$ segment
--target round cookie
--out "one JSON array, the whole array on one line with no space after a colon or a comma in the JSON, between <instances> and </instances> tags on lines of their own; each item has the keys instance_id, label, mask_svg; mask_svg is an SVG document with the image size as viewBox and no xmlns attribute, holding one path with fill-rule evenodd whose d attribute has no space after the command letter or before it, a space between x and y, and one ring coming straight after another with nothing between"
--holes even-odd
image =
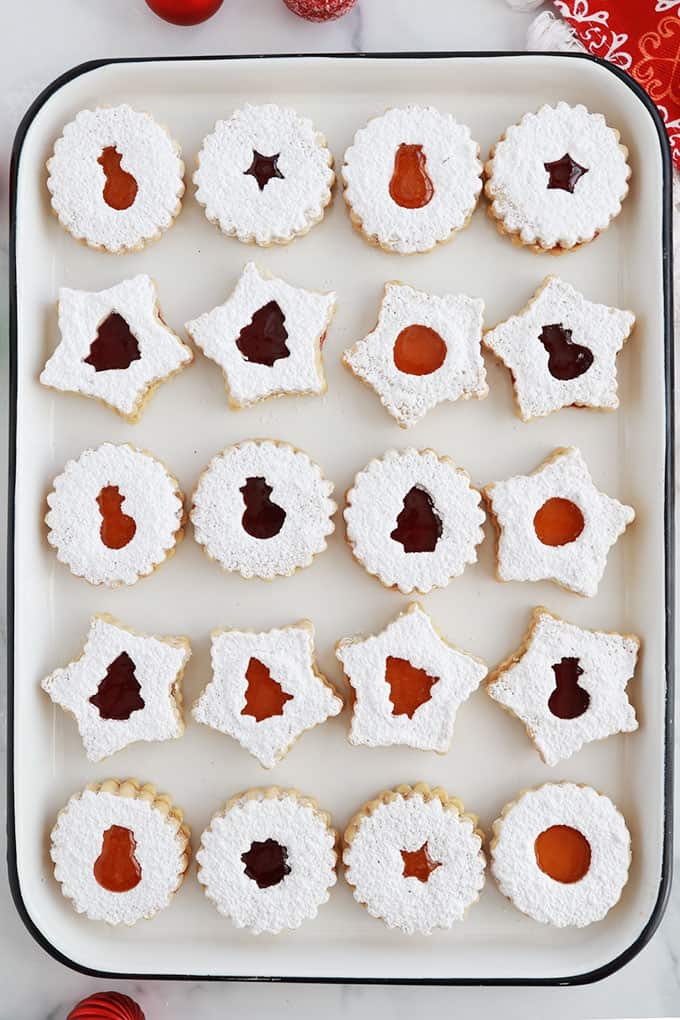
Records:
<instances>
[{"instance_id":1,"label":"round cookie","mask_svg":"<svg viewBox=\"0 0 680 1020\"><path fill-rule=\"evenodd\" d=\"M272 103L256 106L248 105L235 111L227 121L217 121L213 132L204 139L193 180L197 188L196 199L205 209L206 217L226 234L244 242L265 246L288 243L320 221L332 197L331 190L335 180L332 155L327 148L324 136L315 130L311 120L299 116L295 111Z\"/></svg>"},{"instance_id":2,"label":"round cookie","mask_svg":"<svg viewBox=\"0 0 680 1020\"><path fill-rule=\"evenodd\" d=\"M47 164L48 175L47 186L51 196L51 204L62 225L72 236L94 248L114 253L122 253L140 249L170 227L181 208L184 168L179 147L164 128L157 124L149 114L136 111L124 104L116 107L107 107L81 111L64 129Z\"/></svg>"},{"instance_id":3,"label":"round cookie","mask_svg":"<svg viewBox=\"0 0 680 1020\"><path fill-rule=\"evenodd\" d=\"M172 804L167 795L158 795L154 786L131 779L121 782L114 779L92 785L72 797L59 815L52 831L50 855L54 864L54 873L65 897L72 901L74 909L92 920L105 921L112 925L132 925L142 918L149 918L167 906L184 879L190 855L189 830L183 823L182 812Z\"/></svg>"},{"instance_id":4,"label":"round cookie","mask_svg":"<svg viewBox=\"0 0 680 1020\"><path fill-rule=\"evenodd\" d=\"M429 251L439 243L450 240L455 233L466 226L477 204L482 187L478 145L471 138L469 129L450 114L441 112L432 107L407 106L403 108L394 108L368 122L356 135L345 155L343 168L344 196L353 223L366 240L388 251L407 254Z\"/></svg>"}]
</instances>

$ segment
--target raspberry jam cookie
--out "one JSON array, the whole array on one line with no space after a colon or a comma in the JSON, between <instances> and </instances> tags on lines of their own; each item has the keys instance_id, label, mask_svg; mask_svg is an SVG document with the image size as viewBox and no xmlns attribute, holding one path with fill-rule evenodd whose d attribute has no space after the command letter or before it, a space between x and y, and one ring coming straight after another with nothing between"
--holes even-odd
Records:
<instances>
[{"instance_id":1,"label":"raspberry jam cookie","mask_svg":"<svg viewBox=\"0 0 680 1020\"><path fill-rule=\"evenodd\" d=\"M305 921L316 917L319 906L328 900L331 888L336 882L336 834L330 825L330 816L319 809L316 801L295 791L272 787L265 789L251 789L230 799L222 810L215 814L201 838L201 844L196 856L199 881L219 912L239 928L247 928L254 934L265 932L273 934L296 929Z\"/></svg>"},{"instance_id":2,"label":"raspberry jam cookie","mask_svg":"<svg viewBox=\"0 0 680 1020\"><path fill-rule=\"evenodd\" d=\"M485 333L483 341L510 370L519 416L525 421L571 406L605 409L618 408L616 357L632 331L635 320L633 313L589 301L569 284L554 276L548 276L523 310Z\"/></svg>"},{"instance_id":3,"label":"raspberry jam cookie","mask_svg":"<svg viewBox=\"0 0 680 1020\"><path fill-rule=\"evenodd\" d=\"M171 226L181 207L184 169L179 147L166 131L147 114L135 111L126 105L81 111L64 129L47 164L48 174L47 187L51 194L52 207L62 225L72 236L94 248L120 254L140 249L148 242L156 239Z\"/></svg>"},{"instance_id":4,"label":"raspberry jam cookie","mask_svg":"<svg viewBox=\"0 0 680 1020\"><path fill-rule=\"evenodd\" d=\"M124 626L107 614L96 614L92 618L85 646L80 656L65 667L56 670L42 681L42 688L55 703L74 716L89 761L99 761L137 741L161 741L180 737L183 733L181 682L191 651L188 639L181 637L158 637L141 634Z\"/></svg>"},{"instance_id":5,"label":"raspberry jam cookie","mask_svg":"<svg viewBox=\"0 0 680 1020\"><path fill-rule=\"evenodd\" d=\"M334 529L332 518L337 505L329 498L334 486L323 477L320 469L305 453L286 443L267 440L248 440L224 450L213 459L201 476L194 494L191 515L195 538L210 558L218 562L224 570L269 580L277 576L289 576L312 563L314 556L326 548L326 538Z\"/></svg>"},{"instance_id":6,"label":"raspberry jam cookie","mask_svg":"<svg viewBox=\"0 0 680 1020\"><path fill-rule=\"evenodd\" d=\"M343 702L327 679L317 668L314 655L314 628L310 621L304 620L296 624L264 632L221 630L212 632L211 660L213 677L192 710L195 719L234 738L266 768L274 767L304 732L342 711Z\"/></svg>"},{"instance_id":7,"label":"raspberry jam cookie","mask_svg":"<svg viewBox=\"0 0 680 1020\"><path fill-rule=\"evenodd\" d=\"M351 821L345 833L343 858L348 883L352 886L355 900L366 907L370 915L407 934L430 935L435 928L450 929L455 922L463 920L469 907L477 901L485 880L485 857L482 851L483 834L477 827L477 817L464 811L464 805L440 788L431 789L423 782L412 787L405 785L383 792L363 806Z\"/></svg>"},{"instance_id":8,"label":"raspberry jam cookie","mask_svg":"<svg viewBox=\"0 0 680 1020\"><path fill-rule=\"evenodd\" d=\"M356 135L352 146L347 150L343 167L344 195L353 224L368 241L388 251L406 254L431 251L437 244L450 240L455 233L466 226L477 204L482 187L478 145L472 140L469 129L450 114L440 112L432 107L409 106L404 108L394 108L371 120Z\"/></svg>"},{"instance_id":9,"label":"raspberry jam cookie","mask_svg":"<svg viewBox=\"0 0 680 1020\"><path fill-rule=\"evenodd\" d=\"M387 283L376 329L343 353L344 364L360 379L375 390L386 410L404 428L413 425L440 402L472 397L481 398L487 396L486 374L481 352L483 301L462 295L433 296L396 282Z\"/></svg>"},{"instance_id":10,"label":"raspberry jam cookie","mask_svg":"<svg viewBox=\"0 0 680 1020\"><path fill-rule=\"evenodd\" d=\"M523 792L517 799L504 807L500 818L494 823L491 847L491 870L502 893L521 911L537 921L559 927L584 927L603 918L618 901L627 880L631 857L630 835L622 816L611 800L591 787L562 782Z\"/></svg>"},{"instance_id":11,"label":"raspberry jam cookie","mask_svg":"<svg viewBox=\"0 0 680 1020\"><path fill-rule=\"evenodd\" d=\"M295 111L272 104L247 106L234 112L229 120L217 122L213 133L206 137L198 157L198 167L192 179L197 187L196 199L205 209L206 217L226 234L244 242L265 246L288 243L321 221L332 197L331 192L335 179L332 156L327 147L324 136L315 130L311 120L299 116Z\"/></svg>"},{"instance_id":12,"label":"raspberry jam cookie","mask_svg":"<svg viewBox=\"0 0 680 1020\"><path fill-rule=\"evenodd\" d=\"M528 734L545 763L552 766L570 757L586 743L620 733L632 732L638 728L635 712L627 697L626 687L635 670L641 640L634 635L588 630L569 623L541 607L534 609L531 625L519 649L498 666L489 677L487 689L490 696L524 723Z\"/></svg>"},{"instance_id":13,"label":"raspberry jam cookie","mask_svg":"<svg viewBox=\"0 0 680 1020\"><path fill-rule=\"evenodd\" d=\"M230 407L238 409L273 396L322 394L327 390L320 351L335 310L335 294L314 292L293 286L260 270L252 261L246 265L233 293L224 304L186 324L187 333L206 355L218 364L223 371Z\"/></svg>"},{"instance_id":14,"label":"raspberry jam cookie","mask_svg":"<svg viewBox=\"0 0 680 1020\"><path fill-rule=\"evenodd\" d=\"M376 747L402 745L445 753L450 747L457 710L487 675L487 667L482 661L452 646L440 636L428 615L419 604L413 603L380 633L364 638L356 637L344 639L337 644L336 651L353 694L353 715L349 739L352 744Z\"/></svg>"},{"instance_id":15,"label":"raspberry jam cookie","mask_svg":"<svg viewBox=\"0 0 680 1020\"><path fill-rule=\"evenodd\" d=\"M568 590L587 597L595 596L605 569L608 552L635 517L634 509L599 491L594 484L582 455L577 448L557 448L531 475L517 475L505 481L491 484L482 489L498 531L498 579L502 581L525 581L552 580Z\"/></svg>"},{"instance_id":16,"label":"raspberry jam cookie","mask_svg":"<svg viewBox=\"0 0 680 1020\"><path fill-rule=\"evenodd\" d=\"M47 497L49 511L45 518L48 529L47 541L55 548L58 560L67 565L73 574L93 584L114 588L135 583L141 577L152 573L174 550L183 533L183 497L176 480L162 463L149 454L130 445L106 443L96 449L85 450L78 459L68 461L62 474L54 480L53 490Z\"/></svg>"},{"instance_id":17,"label":"raspberry jam cookie","mask_svg":"<svg viewBox=\"0 0 680 1020\"><path fill-rule=\"evenodd\" d=\"M138 421L148 399L159 385L193 360L193 353L165 324L161 316L154 281L146 275L139 275L104 291L90 292L61 288L59 292L58 315L61 341L41 372L40 382L53 389L97 398L132 423Z\"/></svg>"},{"instance_id":18,"label":"raspberry jam cookie","mask_svg":"<svg viewBox=\"0 0 680 1020\"><path fill-rule=\"evenodd\" d=\"M51 834L51 854L56 879L61 885L64 896L71 900L76 911L90 919L109 923L131 925L144 918L149 918L167 906L184 879L190 855L189 832L180 809L173 805L167 795L159 795L152 784L141 785L135 778L122 782L113 779L92 785L71 798L59 815Z\"/></svg>"},{"instance_id":19,"label":"raspberry jam cookie","mask_svg":"<svg viewBox=\"0 0 680 1020\"><path fill-rule=\"evenodd\" d=\"M471 486L468 474L447 457L441 457L431 450L408 449L403 451L388 451L381 460L374 459L356 477L347 495L347 505L344 513L348 542L355 558L385 586L409 594L415 590L424 593L447 584L477 558L476 547L483 539L482 524L486 516L480 506L480 494Z\"/></svg>"},{"instance_id":20,"label":"raspberry jam cookie","mask_svg":"<svg viewBox=\"0 0 680 1020\"><path fill-rule=\"evenodd\" d=\"M592 114L583 105L571 106L561 101L554 107L544 106L536 113L527 113L518 124L511 126L493 148L485 169L485 192L490 203L488 210L501 232L536 252L561 253L593 240L621 210L621 204L627 193L631 170L627 161L628 151L619 141L619 132L609 127L601 114Z\"/></svg>"}]
</instances>

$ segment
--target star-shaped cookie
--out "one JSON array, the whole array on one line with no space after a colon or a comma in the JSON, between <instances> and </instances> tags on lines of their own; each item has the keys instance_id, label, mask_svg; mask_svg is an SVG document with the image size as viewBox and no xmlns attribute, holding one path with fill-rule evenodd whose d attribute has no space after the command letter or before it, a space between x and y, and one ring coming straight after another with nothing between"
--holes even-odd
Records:
<instances>
[{"instance_id":1,"label":"star-shaped cookie","mask_svg":"<svg viewBox=\"0 0 680 1020\"><path fill-rule=\"evenodd\" d=\"M462 295L435 296L396 282L386 284L377 325L373 331L343 353L343 363L359 378L375 390L386 410L405 428L413 425L440 402L472 397L481 398L487 395L486 374L481 352L483 301Z\"/></svg>"},{"instance_id":2,"label":"star-shaped cookie","mask_svg":"<svg viewBox=\"0 0 680 1020\"><path fill-rule=\"evenodd\" d=\"M618 733L635 731L638 727L635 712L626 693L627 684L634 674L640 642L636 635L587 630L567 622L542 607L536 607L529 630L519 649L490 673L487 688L489 695L523 722L528 734L545 763L552 766L570 757L585 744Z\"/></svg>"},{"instance_id":3,"label":"star-shaped cookie","mask_svg":"<svg viewBox=\"0 0 680 1020\"><path fill-rule=\"evenodd\" d=\"M53 701L75 717L88 759L98 761L137 741L160 741L180 737L185 730L182 714L181 680L192 651L188 639L181 637L159 637L141 634L126 627L107 614L94 614L82 654L67 666L56 670L43 680L41 686Z\"/></svg>"},{"instance_id":4,"label":"star-shaped cookie","mask_svg":"<svg viewBox=\"0 0 680 1020\"><path fill-rule=\"evenodd\" d=\"M195 719L234 738L266 768L271 768L281 760L301 734L340 712L344 704L333 687L317 669L314 656L314 628L310 621L302 620L296 624L263 632L221 630L213 631L211 653L213 677L191 710Z\"/></svg>"},{"instance_id":5,"label":"star-shaped cookie","mask_svg":"<svg viewBox=\"0 0 680 1020\"><path fill-rule=\"evenodd\" d=\"M130 422L138 421L146 402L157 386L193 360L193 353L162 320L155 285L150 276L138 275L106 290L91 292L63 288L59 289L58 318L61 340L40 374L41 383L56 390L71 392L98 399L111 407Z\"/></svg>"},{"instance_id":6,"label":"star-shaped cookie","mask_svg":"<svg viewBox=\"0 0 680 1020\"><path fill-rule=\"evenodd\" d=\"M635 318L632 312L591 302L572 286L555 276L547 276L524 309L485 333L483 341L510 370L519 415L525 422L568 406L613 409L618 408L616 357L633 329Z\"/></svg>"},{"instance_id":7,"label":"star-shaped cookie","mask_svg":"<svg viewBox=\"0 0 680 1020\"><path fill-rule=\"evenodd\" d=\"M479 685L487 673L487 667L481 660L458 649L442 638L421 606L414 602L379 634L363 638L348 638L337 643L336 654L354 694L353 715L349 738L353 745L381 746L402 745L445 753L450 748L457 709Z\"/></svg>"},{"instance_id":8,"label":"star-shaped cookie","mask_svg":"<svg viewBox=\"0 0 680 1020\"><path fill-rule=\"evenodd\" d=\"M599 491L594 484L582 455L577 448L557 448L531 475L517 475L505 481L490 484L482 490L498 529L498 580L535 581L549 579L582 596L594 596L604 571L609 550L635 516L634 509Z\"/></svg>"},{"instance_id":9,"label":"star-shaped cookie","mask_svg":"<svg viewBox=\"0 0 680 1020\"><path fill-rule=\"evenodd\" d=\"M187 323L185 328L192 339L206 355L222 368L230 406L236 410L273 396L294 395L317 395L325 392L326 384L322 363L321 348L335 310L335 293L323 294L295 287L262 271L252 262L245 266L234 291L225 303Z\"/></svg>"}]
</instances>

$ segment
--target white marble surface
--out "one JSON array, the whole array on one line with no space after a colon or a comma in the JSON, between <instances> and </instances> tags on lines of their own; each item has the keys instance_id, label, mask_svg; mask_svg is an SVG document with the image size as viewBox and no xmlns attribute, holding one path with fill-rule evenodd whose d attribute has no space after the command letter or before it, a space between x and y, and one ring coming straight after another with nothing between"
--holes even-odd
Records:
<instances>
[{"instance_id":1,"label":"white marble surface","mask_svg":"<svg viewBox=\"0 0 680 1020\"><path fill-rule=\"evenodd\" d=\"M157 20L139 0L2 0L0 7L0 212L3 221L0 266L3 282L0 303L0 379L2 383L0 477L5 478L7 345L7 266L8 166L12 138L20 117L34 96L61 71L86 59L111 56L366 50L499 49L524 48L524 37L531 15L513 13L502 0L360 0L360 7L343 20L323 27L307 24L290 15L279 0L226 0L220 13L210 21L193 29L174 28ZM680 1016L680 882L676 885L666 917L650 945L622 971L595 986L569 989L429 989L380 987L98 982L60 967L33 942L13 910L4 874L0 880L0 1020L62 1020L77 998L112 986L136 996L150 1020L213 1020L227 1016L297 1018L383 1015L407 1019L415 1015L502 1016L507 1020L550 1015L553 1020L584 1020L592 1018ZM3 771L5 730L3 703L0 724Z\"/></svg>"}]
</instances>

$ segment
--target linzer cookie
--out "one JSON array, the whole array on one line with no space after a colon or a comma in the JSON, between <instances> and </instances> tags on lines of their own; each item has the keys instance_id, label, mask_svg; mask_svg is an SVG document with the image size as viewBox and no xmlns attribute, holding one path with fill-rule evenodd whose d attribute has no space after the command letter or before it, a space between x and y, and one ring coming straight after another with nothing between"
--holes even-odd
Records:
<instances>
[{"instance_id":1,"label":"linzer cookie","mask_svg":"<svg viewBox=\"0 0 680 1020\"><path fill-rule=\"evenodd\" d=\"M45 518L48 529L47 541L55 548L58 560L68 566L72 573L94 585L104 585L111 588L133 584L141 577L152 573L174 550L183 533L183 497L176 480L162 463L149 454L130 445L106 443L96 449L85 450L78 459L68 461L62 474L55 479L47 500L49 511Z\"/></svg>"},{"instance_id":2,"label":"linzer cookie","mask_svg":"<svg viewBox=\"0 0 680 1020\"><path fill-rule=\"evenodd\" d=\"M561 253L593 240L621 210L621 204L627 193L631 170L627 161L628 151L620 142L619 132L608 126L603 115L590 113L583 105L572 106L560 101L555 107L545 105L535 113L527 113L518 124L509 127L493 148L485 168L485 192L490 204L488 210L501 232L536 252Z\"/></svg>"},{"instance_id":3,"label":"linzer cookie","mask_svg":"<svg viewBox=\"0 0 680 1020\"><path fill-rule=\"evenodd\" d=\"M381 633L364 638L352 637L339 642L335 650L353 694L353 715L349 739L352 744L372 747L402 745L445 753L451 744L457 710L486 676L487 668L483 662L451 645L440 636L426 612L416 603L412 603L405 612L396 617Z\"/></svg>"},{"instance_id":4,"label":"linzer cookie","mask_svg":"<svg viewBox=\"0 0 680 1020\"><path fill-rule=\"evenodd\" d=\"M205 209L206 217L226 234L244 242L265 246L288 243L320 221L332 197L331 190L334 184L333 159L323 135L316 131L311 121L298 115L295 111L272 104L237 109L227 121L218 121L213 132L204 139L193 180L197 187L196 199Z\"/></svg>"},{"instance_id":5,"label":"linzer cookie","mask_svg":"<svg viewBox=\"0 0 680 1020\"><path fill-rule=\"evenodd\" d=\"M225 303L186 324L186 330L192 339L223 371L230 406L237 409L273 396L322 394L326 389L321 348L335 310L335 293L322 294L295 287L262 271L252 262L246 265L234 291Z\"/></svg>"},{"instance_id":6,"label":"linzer cookie","mask_svg":"<svg viewBox=\"0 0 680 1020\"><path fill-rule=\"evenodd\" d=\"M524 723L528 734L545 763L552 766L570 757L586 743L620 733L632 732L638 728L635 712L626 693L626 686L634 674L640 643L636 635L587 630L569 623L542 607L534 609L531 625L520 647L490 674L487 689L490 696Z\"/></svg>"},{"instance_id":7,"label":"linzer cookie","mask_svg":"<svg viewBox=\"0 0 680 1020\"><path fill-rule=\"evenodd\" d=\"M177 143L151 116L122 105L81 111L64 129L47 164L48 174L47 186L51 194L52 207L66 231L92 247L114 253L138 250L168 229L180 211L184 185L184 166Z\"/></svg>"},{"instance_id":8,"label":"linzer cookie","mask_svg":"<svg viewBox=\"0 0 680 1020\"><path fill-rule=\"evenodd\" d=\"M483 539L482 524L486 516L480 506L480 493L471 486L468 474L447 457L441 457L431 450L408 449L403 451L389 450L381 460L373 459L356 477L347 495L347 505L344 513L348 543L356 559L385 586L409 594L415 590L424 593L447 584L477 558L476 547Z\"/></svg>"},{"instance_id":9,"label":"linzer cookie","mask_svg":"<svg viewBox=\"0 0 680 1020\"><path fill-rule=\"evenodd\" d=\"M559 927L584 927L603 918L619 900L627 880L631 857L631 839L623 817L611 800L590 787L563 782L543 786L520 794L517 800L506 805L493 827L494 836L491 845L491 871L502 893L521 911L537 921Z\"/></svg>"},{"instance_id":10,"label":"linzer cookie","mask_svg":"<svg viewBox=\"0 0 680 1020\"><path fill-rule=\"evenodd\" d=\"M396 282L387 283L376 329L344 352L343 361L352 372L376 392L385 408L403 428L413 425L440 402L487 396L486 374L481 352L483 301L462 295L435 296Z\"/></svg>"},{"instance_id":11,"label":"linzer cookie","mask_svg":"<svg viewBox=\"0 0 680 1020\"><path fill-rule=\"evenodd\" d=\"M184 732L181 685L184 670L191 654L189 640L182 637L158 637L141 634L126 627L106 614L94 614L82 654L65 667L56 670L42 681L42 688L55 703L74 716L89 760L98 761L137 741L160 741L180 737Z\"/></svg>"},{"instance_id":12,"label":"linzer cookie","mask_svg":"<svg viewBox=\"0 0 680 1020\"><path fill-rule=\"evenodd\" d=\"M316 801L295 791L272 787L265 789L251 789L232 798L221 811L215 814L201 838L201 844L196 856L199 881L219 912L239 928L246 928L255 934L266 932L274 934L296 929L305 921L316 917L319 907L329 899L330 888L336 883L336 834L330 825L330 815L319 809Z\"/></svg>"},{"instance_id":13,"label":"linzer cookie","mask_svg":"<svg viewBox=\"0 0 680 1020\"><path fill-rule=\"evenodd\" d=\"M147 275L138 275L104 291L90 292L60 288L58 310L60 342L41 373L40 382L54 389L96 398L111 407L130 422L136 422L156 387L193 360L193 353L162 320L154 282Z\"/></svg>"},{"instance_id":14,"label":"linzer cookie","mask_svg":"<svg viewBox=\"0 0 680 1020\"><path fill-rule=\"evenodd\" d=\"M430 251L437 244L450 240L455 233L466 226L477 204L482 185L478 145L472 140L469 129L450 114L440 112L432 107L409 106L404 108L394 108L371 120L357 132L352 145L345 154L343 169L344 195L353 224L368 241L390 251L405 254Z\"/></svg>"},{"instance_id":15,"label":"linzer cookie","mask_svg":"<svg viewBox=\"0 0 680 1020\"><path fill-rule=\"evenodd\" d=\"M286 443L267 440L248 440L228 448L213 458L201 476L194 493L191 515L195 538L210 558L216 561L227 571L264 579L290 575L311 564L314 556L326 548L326 538L334 529L332 518L337 506L330 498L333 487L323 476L320 469L305 453Z\"/></svg>"},{"instance_id":16,"label":"linzer cookie","mask_svg":"<svg viewBox=\"0 0 680 1020\"><path fill-rule=\"evenodd\" d=\"M631 332L635 321L633 313L589 301L571 285L554 276L548 275L524 309L485 333L483 341L510 370L519 415L525 422L568 406L615 410L619 405L617 390L617 356Z\"/></svg>"},{"instance_id":17,"label":"linzer cookie","mask_svg":"<svg viewBox=\"0 0 680 1020\"><path fill-rule=\"evenodd\" d=\"M569 590L588 597L595 596L606 566L608 552L635 517L634 509L599 491L594 484L582 455L577 448L557 448L531 475L517 475L505 481L488 485L482 490L498 530L498 579L502 581L525 581L552 580Z\"/></svg>"},{"instance_id":18,"label":"linzer cookie","mask_svg":"<svg viewBox=\"0 0 680 1020\"><path fill-rule=\"evenodd\" d=\"M51 854L55 876L76 911L92 920L131 925L144 918L149 918L167 906L184 879L190 857L189 832L180 809L172 804L168 795L159 795L151 784L141 785L135 778L121 782L112 779L92 785L71 798L59 815L51 834Z\"/></svg>"},{"instance_id":19,"label":"linzer cookie","mask_svg":"<svg viewBox=\"0 0 680 1020\"><path fill-rule=\"evenodd\" d=\"M304 732L342 711L343 702L325 676L318 670L314 655L314 628L310 621L304 620L296 624L263 632L221 630L212 632L211 660L213 677L192 710L195 719L234 738L266 768L275 766Z\"/></svg>"},{"instance_id":20,"label":"linzer cookie","mask_svg":"<svg viewBox=\"0 0 680 1020\"><path fill-rule=\"evenodd\" d=\"M348 883L352 886L355 900L366 907L370 914L407 934L431 934L434 929L450 929L454 923L463 920L469 907L477 901L485 880L485 857L482 851L483 834L477 827L477 816L465 812L463 804L440 788L431 789L423 782L412 787L405 785L384 792L361 808L351 821L345 833L343 858Z\"/></svg>"}]
</instances>

